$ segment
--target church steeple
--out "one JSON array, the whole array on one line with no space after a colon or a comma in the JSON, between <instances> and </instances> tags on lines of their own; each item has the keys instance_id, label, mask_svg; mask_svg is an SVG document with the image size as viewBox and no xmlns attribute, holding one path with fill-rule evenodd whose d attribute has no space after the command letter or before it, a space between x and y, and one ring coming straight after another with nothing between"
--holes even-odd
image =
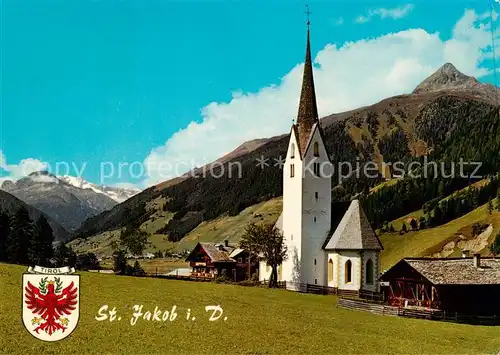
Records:
<instances>
[{"instance_id":1,"label":"church steeple","mask_svg":"<svg viewBox=\"0 0 500 355\"><path fill-rule=\"evenodd\" d=\"M311 132L312 128L317 121L318 123L318 115L315 91L310 46L310 23L308 17L307 24L307 32L306 55L303 75L302 86L296 123L298 127L299 142L300 146L300 151L304 154ZM309 18L309 11L307 7L307 13Z\"/></svg>"}]
</instances>

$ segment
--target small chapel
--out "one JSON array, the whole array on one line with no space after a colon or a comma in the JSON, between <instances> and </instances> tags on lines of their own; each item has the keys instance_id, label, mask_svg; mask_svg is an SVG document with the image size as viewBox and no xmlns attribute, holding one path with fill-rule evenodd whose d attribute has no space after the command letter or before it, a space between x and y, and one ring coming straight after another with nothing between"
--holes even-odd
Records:
<instances>
[{"instance_id":1,"label":"small chapel","mask_svg":"<svg viewBox=\"0 0 500 355\"><path fill-rule=\"evenodd\" d=\"M332 164L325 146L322 129L319 121L313 75L310 45L310 25L308 20L307 30L306 55L297 118L290 131L287 155L283 170L283 210L275 225L282 232L287 250L287 257L278 270L278 281L286 281L286 289L300 291L306 284L326 286L341 290L358 292L362 290L379 292L380 253L383 248L379 239L371 227L359 201L353 200L338 225L332 225ZM270 268L262 261L259 266L259 277L262 281L270 278Z\"/></svg>"}]
</instances>

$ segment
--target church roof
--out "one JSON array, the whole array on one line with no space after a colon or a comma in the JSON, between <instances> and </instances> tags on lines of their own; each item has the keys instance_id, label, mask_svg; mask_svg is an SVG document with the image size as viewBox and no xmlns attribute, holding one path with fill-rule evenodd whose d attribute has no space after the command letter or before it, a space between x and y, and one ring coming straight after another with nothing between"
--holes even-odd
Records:
<instances>
[{"instance_id":1,"label":"church roof","mask_svg":"<svg viewBox=\"0 0 500 355\"><path fill-rule=\"evenodd\" d=\"M310 47L310 31L308 27L307 33L306 56L304 66L301 94L300 96L298 113L297 118L297 128L296 132L298 136L299 146L301 154L305 153L307 145L311 135L314 124L319 122L313 75L313 71Z\"/></svg>"},{"instance_id":2,"label":"church roof","mask_svg":"<svg viewBox=\"0 0 500 355\"><path fill-rule=\"evenodd\" d=\"M332 236L331 236L324 249L349 250L360 250L364 249L373 250L382 250L383 248L381 243L372 228L360 204L359 200L353 200Z\"/></svg>"}]
</instances>

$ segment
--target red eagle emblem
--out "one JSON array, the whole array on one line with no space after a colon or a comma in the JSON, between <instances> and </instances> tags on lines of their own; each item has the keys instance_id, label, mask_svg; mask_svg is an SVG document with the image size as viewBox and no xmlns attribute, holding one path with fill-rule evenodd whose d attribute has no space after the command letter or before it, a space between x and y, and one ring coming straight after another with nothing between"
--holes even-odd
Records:
<instances>
[{"instance_id":1,"label":"red eagle emblem","mask_svg":"<svg viewBox=\"0 0 500 355\"><path fill-rule=\"evenodd\" d=\"M25 290L25 301L27 308L31 311L33 315L40 315L40 317L34 317L31 321L33 326L38 325L33 331L38 334L40 330L50 335L58 330L65 331L69 322L68 316L75 310L78 302L78 290L73 281L66 287L62 290L62 281L57 277L52 281L48 281L46 276L40 280L38 288L28 281Z\"/></svg>"}]
</instances>

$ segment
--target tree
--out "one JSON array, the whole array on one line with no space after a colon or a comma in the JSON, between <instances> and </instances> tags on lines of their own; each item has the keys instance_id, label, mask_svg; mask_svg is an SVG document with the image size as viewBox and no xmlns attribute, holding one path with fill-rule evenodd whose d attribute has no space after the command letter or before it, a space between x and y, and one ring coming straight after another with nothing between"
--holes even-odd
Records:
<instances>
[{"instance_id":1,"label":"tree","mask_svg":"<svg viewBox=\"0 0 500 355\"><path fill-rule=\"evenodd\" d=\"M283 234L271 223L259 224L251 223L246 228L240 243L240 247L250 251L255 254L262 254L263 258L272 269L268 287L272 288L277 287L277 283L278 275L277 271L279 266L286 260L287 254L287 249L283 241Z\"/></svg>"},{"instance_id":2,"label":"tree","mask_svg":"<svg viewBox=\"0 0 500 355\"><path fill-rule=\"evenodd\" d=\"M495 237L494 241L489 247L490 252L495 256L499 254L500 254L500 233Z\"/></svg>"},{"instance_id":3,"label":"tree","mask_svg":"<svg viewBox=\"0 0 500 355\"><path fill-rule=\"evenodd\" d=\"M410 225L413 231L419 230L418 229L418 224L416 220L414 219L413 218L410 222Z\"/></svg>"},{"instance_id":4,"label":"tree","mask_svg":"<svg viewBox=\"0 0 500 355\"><path fill-rule=\"evenodd\" d=\"M97 257L94 253L84 253L86 254L81 254L77 255L76 261L75 268L79 270L97 270L101 268L100 264Z\"/></svg>"},{"instance_id":5,"label":"tree","mask_svg":"<svg viewBox=\"0 0 500 355\"><path fill-rule=\"evenodd\" d=\"M127 226L124 231L120 235L120 242L121 246L125 248L125 250L134 255L142 255L145 249L148 244L148 240L149 234L139 229L134 229L130 226Z\"/></svg>"},{"instance_id":6,"label":"tree","mask_svg":"<svg viewBox=\"0 0 500 355\"><path fill-rule=\"evenodd\" d=\"M0 261L7 261L8 254L7 253L7 249L9 237L10 227L10 217L8 213L0 210Z\"/></svg>"},{"instance_id":7,"label":"tree","mask_svg":"<svg viewBox=\"0 0 500 355\"><path fill-rule=\"evenodd\" d=\"M491 215L494 209L493 203L491 198L489 198L487 206L488 214L490 214Z\"/></svg>"},{"instance_id":8,"label":"tree","mask_svg":"<svg viewBox=\"0 0 500 355\"><path fill-rule=\"evenodd\" d=\"M113 270L115 273L122 274L126 274L128 265L127 262L125 250L121 249L117 249L113 254Z\"/></svg>"},{"instance_id":9,"label":"tree","mask_svg":"<svg viewBox=\"0 0 500 355\"><path fill-rule=\"evenodd\" d=\"M143 269L138 261L139 260L136 260L133 267L131 269L129 274L135 276L144 276L145 274L145 273L144 269Z\"/></svg>"},{"instance_id":10,"label":"tree","mask_svg":"<svg viewBox=\"0 0 500 355\"><path fill-rule=\"evenodd\" d=\"M443 197L444 197L445 193L445 186L444 181L441 180L439 183L438 188L438 196Z\"/></svg>"},{"instance_id":11,"label":"tree","mask_svg":"<svg viewBox=\"0 0 500 355\"><path fill-rule=\"evenodd\" d=\"M37 265L50 267L51 265L50 259L52 259L54 253L53 250L53 245L54 240L53 231L46 218L44 215L41 215L36 222L33 229L34 233L33 238L33 262Z\"/></svg>"},{"instance_id":12,"label":"tree","mask_svg":"<svg viewBox=\"0 0 500 355\"><path fill-rule=\"evenodd\" d=\"M427 221L425 217L423 216L421 216L419 220L419 229L425 229L427 226Z\"/></svg>"},{"instance_id":13,"label":"tree","mask_svg":"<svg viewBox=\"0 0 500 355\"><path fill-rule=\"evenodd\" d=\"M66 246L64 243L60 243L56 248L54 255L55 262L57 267L62 267L66 266L73 267L76 265L77 258L76 254L71 248Z\"/></svg>"},{"instance_id":14,"label":"tree","mask_svg":"<svg viewBox=\"0 0 500 355\"><path fill-rule=\"evenodd\" d=\"M32 221L29 214L29 211L23 206L16 211L11 221L7 248L8 260L13 263L27 265L31 264L33 255L32 243L33 241L33 228Z\"/></svg>"}]
</instances>

